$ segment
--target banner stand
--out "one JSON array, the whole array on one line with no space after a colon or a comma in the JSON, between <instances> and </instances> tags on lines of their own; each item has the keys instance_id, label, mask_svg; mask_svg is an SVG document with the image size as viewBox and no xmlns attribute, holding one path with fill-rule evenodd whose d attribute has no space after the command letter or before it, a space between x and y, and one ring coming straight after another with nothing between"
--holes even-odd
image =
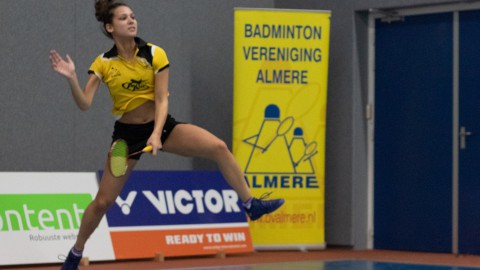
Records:
<instances>
[{"instance_id":1,"label":"banner stand","mask_svg":"<svg viewBox=\"0 0 480 270\"><path fill-rule=\"evenodd\" d=\"M330 11L271 9L244 9L236 8L235 12L234 55L234 116L233 153L244 172L245 178L254 196L259 197L264 193L273 191L271 198L283 198L287 201L279 210L249 224L255 249L325 249L324 224L324 178L328 64L330 29Z\"/></svg>"}]
</instances>

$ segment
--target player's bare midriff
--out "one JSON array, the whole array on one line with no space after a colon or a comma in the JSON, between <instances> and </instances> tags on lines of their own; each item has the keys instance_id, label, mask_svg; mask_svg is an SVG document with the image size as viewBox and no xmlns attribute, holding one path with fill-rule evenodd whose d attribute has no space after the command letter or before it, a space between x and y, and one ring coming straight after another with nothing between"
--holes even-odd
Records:
<instances>
[{"instance_id":1,"label":"player's bare midriff","mask_svg":"<svg viewBox=\"0 0 480 270\"><path fill-rule=\"evenodd\" d=\"M155 118L155 102L153 101L147 101L141 105L133 110L125 113L122 116L118 121L122 123L131 124L142 124L150 122L154 120Z\"/></svg>"}]
</instances>

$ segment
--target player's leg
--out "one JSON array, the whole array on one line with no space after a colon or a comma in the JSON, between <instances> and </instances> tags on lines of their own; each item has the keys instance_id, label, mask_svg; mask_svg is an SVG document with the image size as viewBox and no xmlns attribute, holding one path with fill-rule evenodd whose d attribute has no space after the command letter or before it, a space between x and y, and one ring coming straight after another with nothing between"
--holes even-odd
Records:
<instances>
[{"instance_id":1,"label":"player's leg","mask_svg":"<svg viewBox=\"0 0 480 270\"><path fill-rule=\"evenodd\" d=\"M249 189L244 179L241 170L227 146L224 142L206 130L194 125L188 124L178 124L173 130L163 145L163 151L170 152L184 156L205 158L215 161L227 182L238 194L241 200L244 201L248 200L251 196Z\"/></svg>"},{"instance_id":2,"label":"player's leg","mask_svg":"<svg viewBox=\"0 0 480 270\"><path fill-rule=\"evenodd\" d=\"M82 221L76 243L75 248L83 250L85 243L96 228L108 209L114 204L124 185L127 180L130 173L133 169L137 161L129 158L127 172L124 176L118 177L112 176L108 167L108 160L105 166L99 186L99 189L95 198L86 209L83 216Z\"/></svg>"},{"instance_id":3,"label":"player's leg","mask_svg":"<svg viewBox=\"0 0 480 270\"><path fill-rule=\"evenodd\" d=\"M69 252L67 258L62 266L61 270L76 270L81 259L83 250L88 239L98 226L105 213L113 204L120 193L131 172L136 164L136 160L128 159L128 168L127 172L124 176L118 177L112 176L108 167L108 160L105 166L99 186L99 189L95 198L87 207L83 215L76 242L73 248Z\"/></svg>"},{"instance_id":4,"label":"player's leg","mask_svg":"<svg viewBox=\"0 0 480 270\"><path fill-rule=\"evenodd\" d=\"M163 150L169 152L185 156L200 157L209 159L215 161L227 182L237 193L244 204L247 213L253 221L265 214L273 212L277 209L284 203L284 199L274 200L265 200L253 198L239 166L234 157L224 142L214 135L206 130L197 126L189 124L177 124L168 137L163 145Z\"/></svg>"}]
</instances>

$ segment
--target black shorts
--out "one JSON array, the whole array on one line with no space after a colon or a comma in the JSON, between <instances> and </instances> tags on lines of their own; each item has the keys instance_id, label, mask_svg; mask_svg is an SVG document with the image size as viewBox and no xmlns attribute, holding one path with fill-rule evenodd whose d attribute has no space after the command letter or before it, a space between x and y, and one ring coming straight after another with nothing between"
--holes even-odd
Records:
<instances>
[{"instance_id":1,"label":"black shorts","mask_svg":"<svg viewBox=\"0 0 480 270\"><path fill-rule=\"evenodd\" d=\"M122 123L116 120L114 127L114 131L112 137L112 143L118 139L122 139L126 141L129 148L129 153L131 153L139 151L145 147L147 141L151 135L153 131L154 127L154 121L149 122L144 124L130 124ZM162 131L161 139L162 145L166 141L171 132L176 125L180 123L175 120L171 115L168 115ZM130 157L130 159L139 160L142 153L135 155Z\"/></svg>"}]
</instances>

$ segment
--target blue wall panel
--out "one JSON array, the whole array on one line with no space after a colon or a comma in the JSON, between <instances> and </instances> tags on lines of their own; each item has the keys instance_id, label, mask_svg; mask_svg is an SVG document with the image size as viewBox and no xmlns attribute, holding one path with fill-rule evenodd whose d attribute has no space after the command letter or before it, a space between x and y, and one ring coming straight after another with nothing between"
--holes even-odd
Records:
<instances>
[{"instance_id":1,"label":"blue wall panel","mask_svg":"<svg viewBox=\"0 0 480 270\"><path fill-rule=\"evenodd\" d=\"M471 136L466 137L466 149L460 149L459 156L459 253L480 254L480 170L478 169L480 162L480 51L480 11L460 12L460 35L459 40L460 54L460 84L460 119L459 124L471 132Z\"/></svg>"},{"instance_id":2,"label":"blue wall panel","mask_svg":"<svg viewBox=\"0 0 480 270\"><path fill-rule=\"evenodd\" d=\"M376 21L376 50L375 135L374 248L381 249L442 252L451 252L452 224L452 187L451 183L452 173L452 28L453 14L440 14L405 17L404 21L388 23Z\"/></svg>"}]
</instances>

